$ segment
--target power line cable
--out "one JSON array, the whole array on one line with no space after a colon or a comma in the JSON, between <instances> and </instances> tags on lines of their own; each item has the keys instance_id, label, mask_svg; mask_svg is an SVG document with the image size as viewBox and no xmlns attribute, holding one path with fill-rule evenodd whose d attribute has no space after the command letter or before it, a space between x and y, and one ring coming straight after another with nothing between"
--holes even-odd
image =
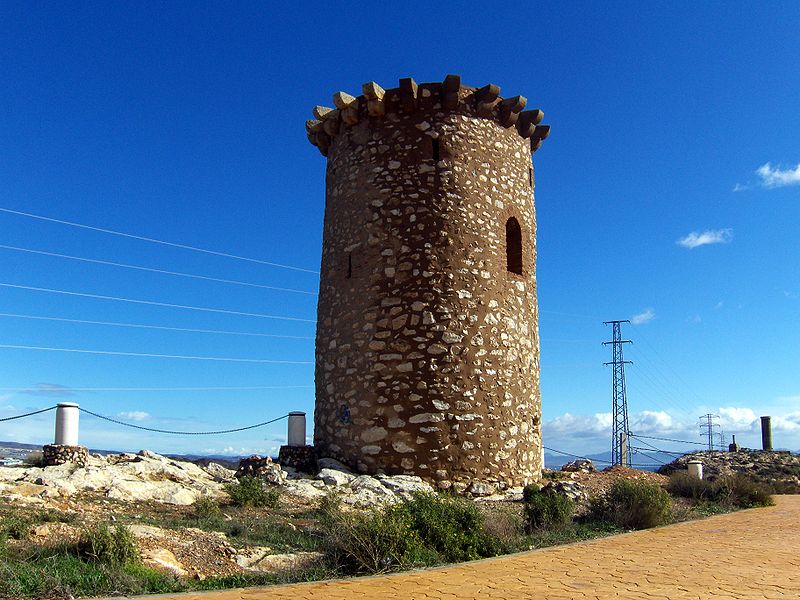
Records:
<instances>
[{"instance_id":1,"label":"power line cable","mask_svg":"<svg viewBox=\"0 0 800 600\"><path fill-rule=\"evenodd\" d=\"M33 291L105 300L181 309L252 317L300 322L315 323L315 320L292 317L280 316L264 314L194 306L118 297L94 294L49 288L44 288L14 284L0 283L0 287Z\"/></svg>"},{"instance_id":2,"label":"power line cable","mask_svg":"<svg viewBox=\"0 0 800 600\"><path fill-rule=\"evenodd\" d=\"M0 344L0 348L29 350L48 351L102 355L160 358L191 360L248 363L273 364L312 365L314 361L298 361L240 358L217 357L182 355L173 355L111 351L65 348L31 346L23 345Z\"/></svg>"},{"instance_id":3,"label":"power line cable","mask_svg":"<svg viewBox=\"0 0 800 600\"><path fill-rule=\"evenodd\" d=\"M90 263L168 275L221 283L252 287L257 288L283 292L295 293L315 296L318 294L309 291L258 284L236 280L232 280L174 271L153 268L110 261L80 257L51 252L5 245L0 244L0 249L4 249L72 260Z\"/></svg>"},{"instance_id":4,"label":"power line cable","mask_svg":"<svg viewBox=\"0 0 800 600\"><path fill-rule=\"evenodd\" d=\"M214 330L163 326L118 322L99 321L45 316L27 315L11 313L0 313L0 317L18 318L25 319L63 322L79 324L86 324L121 327L198 333L226 335L248 336L272 338L294 339L301 340L314 340L313 336L297 336L251 332L245 332L222 330Z\"/></svg>"},{"instance_id":5,"label":"power line cable","mask_svg":"<svg viewBox=\"0 0 800 600\"><path fill-rule=\"evenodd\" d=\"M681 376L663 357L658 351L652 343L651 345L646 336L642 338L644 342L674 375L677 380L683 384L683 385L698 401L702 406L703 401L697 393L688 384Z\"/></svg>"},{"instance_id":6,"label":"power line cable","mask_svg":"<svg viewBox=\"0 0 800 600\"><path fill-rule=\"evenodd\" d=\"M679 410L691 413L695 412L696 408L692 407L683 397L675 393L674 387L670 381L650 358L645 354L641 352L641 349L637 348L634 352L635 357L641 359L649 365L653 372L652 375L644 370L641 365L637 365L637 370L652 382L654 386L658 387L664 391L663 396L670 399Z\"/></svg>"},{"instance_id":7,"label":"power line cable","mask_svg":"<svg viewBox=\"0 0 800 600\"><path fill-rule=\"evenodd\" d=\"M51 407L31 412L24 414L4 418L0 418L0 422L9 421L23 418L43 413L53 410L57 408L55 405Z\"/></svg>"},{"instance_id":8,"label":"power line cable","mask_svg":"<svg viewBox=\"0 0 800 600\"><path fill-rule=\"evenodd\" d=\"M183 244L107 229L49 217L0 207L0 212L16 215L98 232L128 238L196 252L249 262L274 267L315 274L320 272L309 269L262 260Z\"/></svg>"},{"instance_id":9,"label":"power line cable","mask_svg":"<svg viewBox=\"0 0 800 600\"><path fill-rule=\"evenodd\" d=\"M659 395L664 402L670 405L678 411L684 413L691 414L695 412L681 401L676 398L668 388L656 380L646 371L636 361L634 364L634 371L642 377L641 381L650 387L655 393ZM641 359L641 354L636 357Z\"/></svg>"},{"instance_id":10,"label":"power line cable","mask_svg":"<svg viewBox=\"0 0 800 600\"><path fill-rule=\"evenodd\" d=\"M587 457L573 454L553 449L546 446L543 446L544 449L554 453L580 459L587 460L594 462L602 463L611 465L612 463L611 461L607 461L599 459L591 459Z\"/></svg>"},{"instance_id":11,"label":"power line cable","mask_svg":"<svg viewBox=\"0 0 800 600\"><path fill-rule=\"evenodd\" d=\"M194 432L167 430L137 425L108 417L88 410L80 406L80 411L100 419L120 425L132 428L151 432L176 435L189 435L194 436L215 435L231 433L244 431L261 427L274 423L288 417L288 414L276 418L271 420L256 424L238 428L223 430L198 432Z\"/></svg>"},{"instance_id":12,"label":"power line cable","mask_svg":"<svg viewBox=\"0 0 800 600\"><path fill-rule=\"evenodd\" d=\"M186 391L247 391L281 389L313 389L314 385L277 385L275 386L222 386L200 387L68 387L48 389L27 387L23 388L0 387L0 391L13 392L33 392L43 394L66 393L84 391L108 391L141 392Z\"/></svg>"},{"instance_id":13,"label":"power line cable","mask_svg":"<svg viewBox=\"0 0 800 600\"><path fill-rule=\"evenodd\" d=\"M682 443L693 444L703 446L707 445L704 443L693 441L681 440L669 438L660 437L643 435L636 435L635 437L639 438L650 439L660 441L665 441L677 443Z\"/></svg>"},{"instance_id":14,"label":"power line cable","mask_svg":"<svg viewBox=\"0 0 800 600\"><path fill-rule=\"evenodd\" d=\"M665 462L658 459L645 452L640 449L636 450L641 454L653 461L660 464L661 465L665 465L666 463Z\"/></svg>"}]
</instances>

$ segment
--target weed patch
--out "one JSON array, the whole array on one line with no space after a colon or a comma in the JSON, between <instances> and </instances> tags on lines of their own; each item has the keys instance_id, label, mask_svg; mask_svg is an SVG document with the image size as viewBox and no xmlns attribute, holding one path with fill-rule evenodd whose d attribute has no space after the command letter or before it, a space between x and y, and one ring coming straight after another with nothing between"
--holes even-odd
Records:
<instances>
[{"instance_id":1,"label":"weed patch","mask_svg":"<svg viewBox=\"0 0 800 600\"><path fill-rule=\"evenodd\" d=\"M258 507L275 508L278 504L280 496L280 491L276 486L268 487L263 480L250 476L244 476L236 483L226 484L225 489L231 498L233 505L241 507Z\"/></svg>"}]
</instances>

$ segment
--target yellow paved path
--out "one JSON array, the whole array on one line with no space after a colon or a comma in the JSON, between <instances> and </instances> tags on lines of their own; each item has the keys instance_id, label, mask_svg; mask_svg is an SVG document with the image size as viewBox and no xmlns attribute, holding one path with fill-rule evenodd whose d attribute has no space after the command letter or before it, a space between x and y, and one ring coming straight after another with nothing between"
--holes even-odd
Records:
<instances>
[{"instance_id":1,"label":"yellow paved path","mask_svg":"<svg viewBox=\"0 0 800 600\"><path fill-rule=\"evenodd\" d=\"M437 569L385 576L254 589L160 597L178 600L314 600L488 598L497 599L544 598L549 599L624 598L649 600L660 599L800 598L800 496L779 496L775 507L750 510L652 530Z\"/></svg>"}]
</instances>

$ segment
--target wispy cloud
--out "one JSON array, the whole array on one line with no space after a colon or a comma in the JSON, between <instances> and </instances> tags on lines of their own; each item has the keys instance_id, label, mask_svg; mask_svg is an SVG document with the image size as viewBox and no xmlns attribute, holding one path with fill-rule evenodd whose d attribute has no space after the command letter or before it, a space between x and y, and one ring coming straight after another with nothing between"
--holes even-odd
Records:
<instances>
[{"instance_id":1,"label":"wispy cloud","mask_svg":"<svg viewBox=\"0 0 800 600\"><path fill-rule=\"evenodd\" d=\"M685 248L691 249L705 245L728 243L733 239L733 230L729 228L724 229L710 230L699 232L694 231L676 241L677 244Z\"/></svg>"},{"instance_id":2,"label":"wispy cloud","mask_svg":"<svg viewBox=\"0 0 800 600\"><path fill-rule=\"evenodd\" d=\"M733 192L738 192L747 191L759 187L767 188L768 189L796 185L800 185L800 162L793 168L782 168L779 166L774 167L768 162L758 168L755 172L759 180L755 183L748 182L747 184L736 183L732 189Z\"/></svg>"},{"instance_id":3,"label":"wispy cloud","mask_svg":"<svg viewBox=\"0 0 800 600\"><path fill-rule=\"evenodd\" d=\"M150 414L144 411L128 411L124 412L116 413L119 418L131 420L136 421L142 421L148 419L150 416Z\"/></svg>"},{"instance_id":4,"label":"wispy cloud","mask_svg":"<svg viewBox=\"0 0 800 600\"><path fill-rule=\"evenodd\" d=\"M800 163L794 168L781 169L780 167L774 167L768 162L757 169L756 174L760 177L763 187L770 188L781 187L795 185L800 185Z\"/></svg>"},{"instance_id":5,"label":"wispy cloud","mask_svg":"<svg viewBox=\"0 0 800 600\"><path fill-rule=\"evenodd\" d=\"M32 388L24 390L20 393L35 396L51 396L62 397L76 395L70 387L59 384L45 383L39 383Z\"/></svg>"},{"instance_id":6,"label":"wispy cloud","mask_svg":"<svg viewBox=\"0 0 800 600\"><path fill-rule=\"evenodd\" d=\"M630 320L633 325L639 325L647 323L653 320L656 316L654 311L652 308L648 308L643 311L631 317Z\"/></svg>"}]
</instances>

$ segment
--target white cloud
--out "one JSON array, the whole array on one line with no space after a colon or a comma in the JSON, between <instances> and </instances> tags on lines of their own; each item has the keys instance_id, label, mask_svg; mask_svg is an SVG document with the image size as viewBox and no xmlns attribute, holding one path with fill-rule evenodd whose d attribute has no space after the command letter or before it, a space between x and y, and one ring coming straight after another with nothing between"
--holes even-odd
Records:
<instances>
[{"instance_id":1,"label":"white cloud","mask_svg":"<svg viewBox=\"0 0 800 600\"><path fill-rule=\"evenodd\" d=\"M600 433L605 433L611 429L612 423L612 413L597 413L592 416L578 415L574 415L570 413L566 413L544 423L544 429L548 432L555 434L570 434L576 437L588 437Z\"/></svg>"},{"instance_id":2,"label":"white cloud","mask_svg":"<svg viewBox=\"0 0 800 600\"><path fill-rule=\"evenodd\" d=\"M676 241L677 245L690 249L705 245L728 243L733 239L733 230L729 228L716 230L706 230L702 232L692 232L680 239Z\"/></svg>"},{"instance_id":3,"label":"white cloud","mask_svg":"<svg viewBox=\"0 0 800 600\"><path fill-rule=\"evenodd\" d=\"M755 423L758 419L754 411L750 408L734 407L721 407L718 411L721 418L720 423L725 431L744 431L752 429Z\"/></svg>"},{"instance_id":4,"label":"white cloud","mask_svg":"<svg viewBox=\"0 0 800 600\"><path fill-rule=\"evenodd\" d=\"M752 186L748 184L749 185L745 185L738 183L736 183L732 189L733 192L737 192L746 191L752 189Z\"/></svg>"},{"instance_id":5,"label":"white cloud","mask_svg":"<svg viewBox=\"0 0 800 600\"><path fill-rule=\"evenodd\" d=\"M773 168L769 162L756 169L756 174L760 177L762 186L768 188L782 187L793 185L800 185L800 163L794 168L782 169L778 167Z\"/></svg>"},{"instance_id":6,"label":"white cloud","mask_svg":"<svg viewBox=\"0 0 800 600\"><path fill-rule=\"evenodd\" d=\"M150 414L146 412L142 411L128 411L118 413L117 416L121 418L136 421L142 421L149 418Z\"/></svg>"},{"instance_id":7,"label":"white cloud","mask_svg":"<svg viewBox=\"0 0 800 600\"><path fill-rule=\"evenodd\" d=\"M643 411L635 415L630 419L629 424L631 431L638 434L661 433L671 431L673 426L673 419L666 411Z\"/></svg>"},{"instance_id":8,"label":"white cloud","mask_svg":"<svg viewBox=\"0 0 800 600\"><path fill-rule=\"evenodd\" d=\"M651 321L655 318L655 311L651 308L647 308L642 312L638 314L631 317L630 320L633 325L638 325L647 323Z\"/></svg>"}]
</instances>

